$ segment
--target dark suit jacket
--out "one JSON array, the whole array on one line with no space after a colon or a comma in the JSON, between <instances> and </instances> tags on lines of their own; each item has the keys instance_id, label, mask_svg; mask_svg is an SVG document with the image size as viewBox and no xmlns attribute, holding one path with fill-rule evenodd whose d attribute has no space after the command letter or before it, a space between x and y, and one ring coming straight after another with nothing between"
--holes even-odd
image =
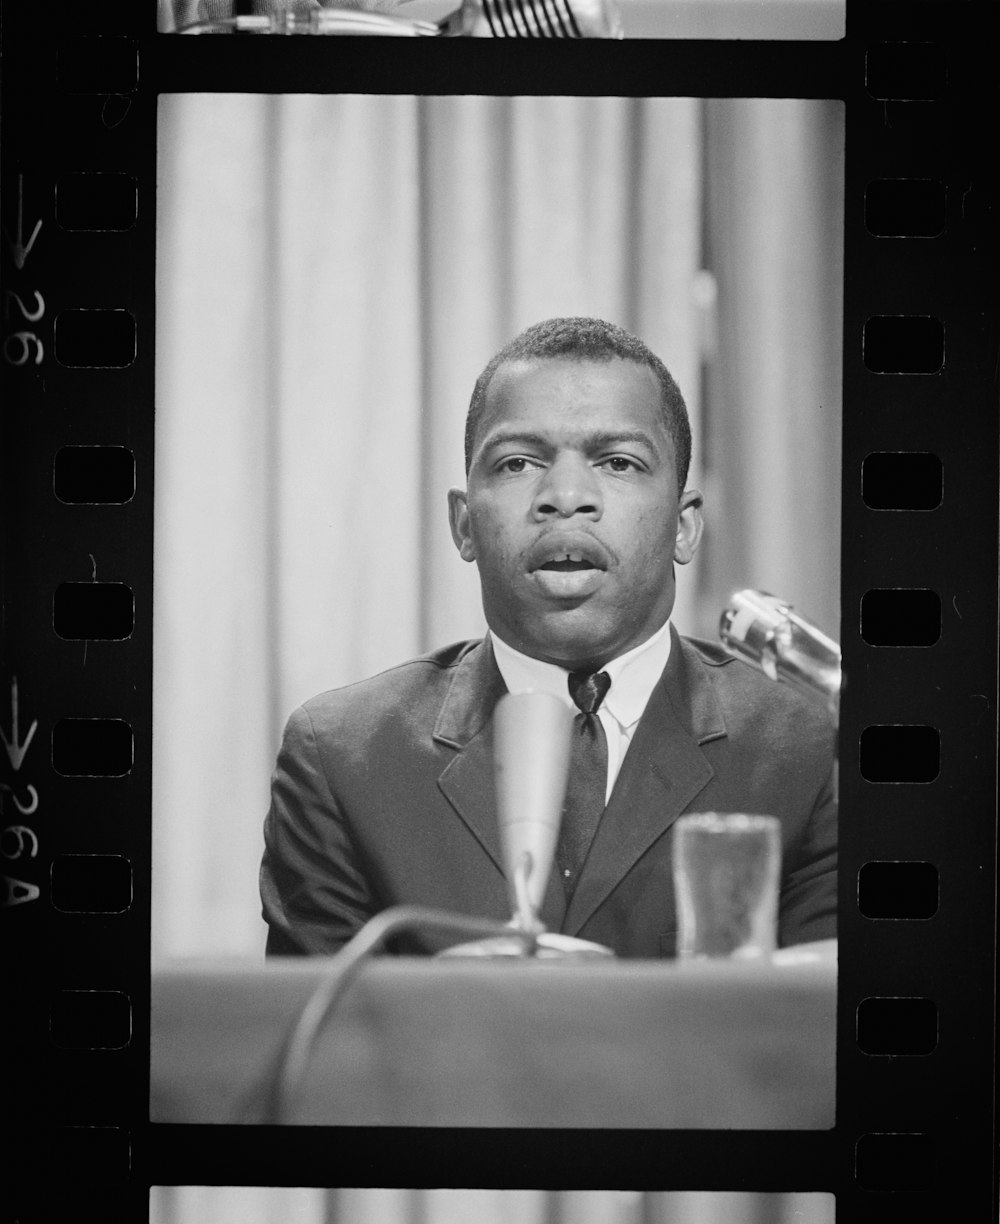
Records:
<instances>
[{"instance_id":1,"label":"dark suit jacket","mask_svg":"<svg viewBox=\"0 0 1000 1224\"><path fill-rule=\"evenodd\" d=\"M510 910L503 874L494 794L492 710L505 689L488 639L449 647L348 687L318 695L294 713L288 723L273 778L260 883L269 954L332 953L380 910L398 904L424 905L456 913L508 919ZM680 638L673 630L672 653L638 726L568 909L556 873L552 873L541 917L548 929L609 945L621 957L673 956L676 926L669 829L682 813L696 811L741 811L776 815L781 821L783 861L778 938L782 945L832 937L836 932L836 812L832 774L835 731L819 707L710 643ZM427 938L422 951L459 940Z\"/></svg>"}]
</instances>

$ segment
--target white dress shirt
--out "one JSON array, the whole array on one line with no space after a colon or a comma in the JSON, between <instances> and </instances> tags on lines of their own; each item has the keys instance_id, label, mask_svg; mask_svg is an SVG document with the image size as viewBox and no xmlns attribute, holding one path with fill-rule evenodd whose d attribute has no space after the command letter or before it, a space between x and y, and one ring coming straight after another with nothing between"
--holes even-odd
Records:
<instances>
[{"instance_id":1,"label":"white dress shirt","mask_svg":"<svg viewBox=\"0 0 1000 1224\"><path fill-rule=\"evenodd\" d=\"M608 674L612 683L597 713L606 733L608 752L608 772L606 802L610 797L639 720L668 660L671 643L668 621L643 643L605 665L601 670ZM535 659L516 650L491 632L495 657L503 680L511 693L539 691L556 695L575 713L579 712L569 693L567 669Z\"/></svg>"}]
</instances>

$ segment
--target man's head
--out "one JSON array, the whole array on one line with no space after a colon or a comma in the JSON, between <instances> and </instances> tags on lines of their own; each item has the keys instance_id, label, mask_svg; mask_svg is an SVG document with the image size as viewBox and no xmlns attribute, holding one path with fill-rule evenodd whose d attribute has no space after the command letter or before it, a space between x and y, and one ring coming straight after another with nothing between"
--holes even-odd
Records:
<instances>
[{"instance_id":1,"label":"man's head","mask_svg":"<svg viewBox=\"0 0 1000 1224\"><path fill-rule=\"evenodd\" d=\"M673 566L691 561L700 539L700 493L682 490L690 456L690 434L683 399L668 372L640 341L600 320L563 319L537 325L500 351L477 382L467 426L468 491L449 491L452 534L463 558L478 565L489 628L518 650L572 670L597 668L647 639L667 620L675 598Z\"/></svg>"},{"instance_id":2,"label":"man's head","mask_svg":"<svg viewBox=\"0 0 1000 1224\"><path fill-rule=\"evenodd\" d=\"M500 367L508 363L554 358L600 361L609 361L615 358L648 366L656 377L661 389L664 421L673 443L677 466L678 489L685 488L691 457L691 434L686 406L677 384L659 357L641 340L618 326L597 318L569 317L545 320L530 327L509 342L490 360L475 384L467 416L465 436L465 471L469 473L478 430L493 377Z\"/></svg>"}]
</instances>

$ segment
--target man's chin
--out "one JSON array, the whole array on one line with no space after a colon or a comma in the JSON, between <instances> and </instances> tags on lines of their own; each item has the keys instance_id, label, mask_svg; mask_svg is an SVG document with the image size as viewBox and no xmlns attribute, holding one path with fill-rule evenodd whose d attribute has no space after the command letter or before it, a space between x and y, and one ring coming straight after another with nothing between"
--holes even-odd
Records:
<instances>
[{"instance_id":1,"label":"man's chin","mask_svg":"<svg viewBox=\"0 0 1000 1224\"><path fill-rule=\"evenodd\" d=\"M534 621L531 633L523 636L522 652L571 671L586 668L598 668L622 652L617 633L609 632L609 627L601 623L584 597L575 602L568 600L558 611L551 611Z\"/></svg>"}]
</instances>

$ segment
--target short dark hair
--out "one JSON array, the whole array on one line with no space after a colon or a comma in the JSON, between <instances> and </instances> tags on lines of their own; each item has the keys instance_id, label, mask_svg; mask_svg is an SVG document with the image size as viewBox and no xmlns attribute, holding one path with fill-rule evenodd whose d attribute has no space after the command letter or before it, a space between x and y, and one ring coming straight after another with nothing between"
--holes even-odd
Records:
<instances>
[{"instance_id":1,"label":"short dark hair","mask_svg":"<svg viewBox=\"0 0 1000 1224\"><path fill-rule=\"evenodd\" d=\"M679 492L685 488L691 456L691 433L686 405L677 384L663 363L644 342L620 327L597 318L581 317L565 317L545 320L526 329L502 348L490 361L477 380L471 399L466 421L465 440L465 458L466 474L470 470L475 438L486 404L488 388L497 370L506 363L554 358L606 361L616 358L635 362L651 369L659 380L664 421L674 446Z\"/></svg>"}]
</instances>

